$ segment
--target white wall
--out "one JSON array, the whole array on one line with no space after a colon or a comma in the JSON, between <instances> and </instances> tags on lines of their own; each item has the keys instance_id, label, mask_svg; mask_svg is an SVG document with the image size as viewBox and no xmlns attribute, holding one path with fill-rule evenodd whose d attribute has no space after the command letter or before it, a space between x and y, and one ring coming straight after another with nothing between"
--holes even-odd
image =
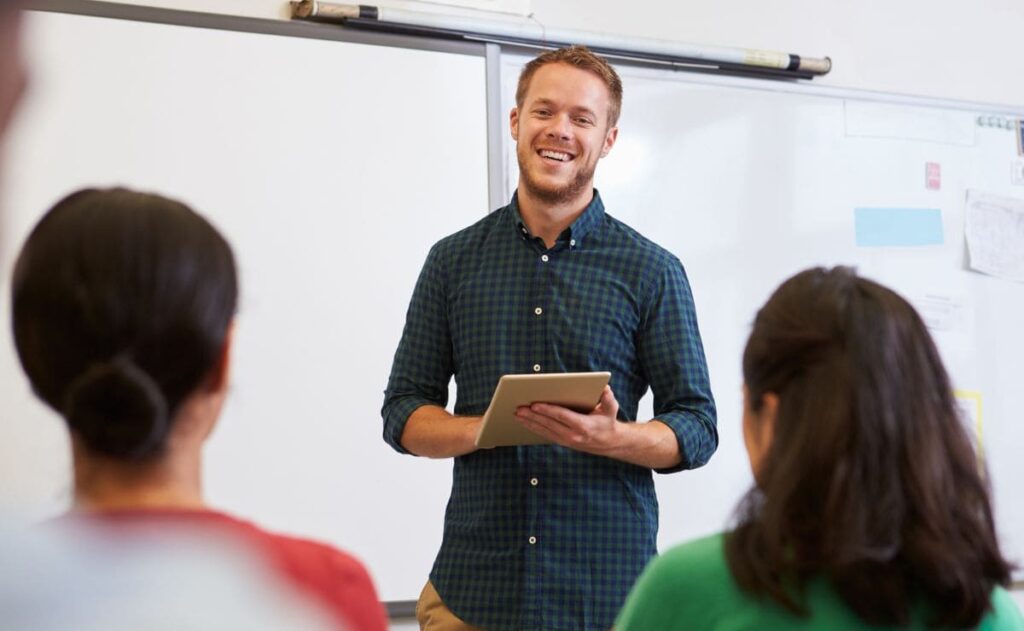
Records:
<instances>
[{"instance_id":1,"label":"white wall","mask_svg":"<svg viewBox=\"0 0 1024 631\"><path fill-rule=\"evenodd\" d=\"M1024 4L1017 0L976 0L968 3L949 0L870 0L824 3L814 0L780 0L772 3L752 0L693 0L683 3L660 0L633 0L627 12L619 0L532 0L533 16L548 27L570 28L696 43L767 49L815 57L830 56L834 63L833 72L813 81L824 85L1010 105L1024 104L1024 59L1014 44L1024 30ZM287 3L283 0L119 0L138 4L268 18L288 18ZM400 0L383 0L378 4L408 7L417 3Z\"/></svg>"},{"instance_id":2,"label":"white wall","mask_svg":"<svg viewBox=\"0 0 1024 631\"><path fill-rule=\"evenodd\" d=\"M777 50L808 56L830 56L835 66L831 74L814 80L814 84L1018 106L1024 105L1024 63L1024 59L1013 44L1024 29L1024 4L1016 0L977 0L970 2L907 0L898 3L867 0L855 3L821 3L808 0L784 0L768 3L745 0L706 0L681 3L634 0L626 13L621 2L610 0L531 0L534 17L547 26L616 33L648 38L671 39L687 42ZM285 0L113 0L127 3L273 19L288 19L288 9ZM406 7L416 3L391 0L380 4ZM394 625L395 629L416 628L407 622ZM1024 609L1024 598L1019 591L1016 596Z\"/></svg>"}]
</instances>

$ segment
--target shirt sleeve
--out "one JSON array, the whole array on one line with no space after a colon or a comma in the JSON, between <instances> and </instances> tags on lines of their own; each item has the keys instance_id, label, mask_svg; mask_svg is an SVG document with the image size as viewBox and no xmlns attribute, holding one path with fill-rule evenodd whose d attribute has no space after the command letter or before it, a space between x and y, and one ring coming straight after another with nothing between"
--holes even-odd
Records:
<instances>
[{"instance_id":1,"label":"shirt sleeve","mask_svg":"<svg viewBox=\"0 0 1024 631\"><path fill-rule=\"evenodd\" d=\"M993 590L992 599L992 611L983 620L979 628L982 631L1019 631L1024 630L1024 616L1016 605L1012 596L1002 587L997 587Z\"/></svg>"},{"instance_id":2,"label":"shirt sleeve","mask_svg":"<svg viewBox=\"0 0 1024 631\"><path fill-rule=\"evenodd\" d=\"M382 409L384 440L399 453L410 453L399 443L410 414L423 405L447 406L448 387L453 371L453 357L451 337L447 313L447 302L442 261L443 255L440 242L432 248L422 269L411 299L402 336L395 355Z\"/></svg>"},{"instance_id":3,"label":"shirt sleeve","mask_svg":"<svg viewBox=\"0 0 1024 631\"><path fill-rule=\"evenodd\" d=\"M361 631L386 631L388 626L387 614L380 600L370 574L362 563L345 552L316 542L288 537L275 537L271 535L266 544L272 546L281 569L301 594L313 598L327 609L338 622L339 629L357 629Z\"/></svg>"},{"instance_id":4,"label":"shirt sleeve","mask_svg":"<svg viewBox=\"0 0 1024 631\"><path fill-rule=\"evenodd\" d=\"M638 358L650 384L654 397L654 417L672 429L679 443L681 462L675 467L657 470L661 474L704 466L718 447L715 405L710 387L708 371L689 283L682 265L675 257L670 257L654 280L637 339Z\"/></svg>"},{"instance_id":5,"label":"shirt sleeve","mask_svg":"<svg viewBox=\"0 0 1024 631\"><path fill-rule=\"evenodd\" d=\"M360 562L340 552L333 558L333 577L323 586L330 591L329 597L333 600L333 606L341 612L343 618L348 624L345 628L369 631L386 631L388 627L387 614L380 600L372 580L367 570Z\"/></svg>"}]
</instances>

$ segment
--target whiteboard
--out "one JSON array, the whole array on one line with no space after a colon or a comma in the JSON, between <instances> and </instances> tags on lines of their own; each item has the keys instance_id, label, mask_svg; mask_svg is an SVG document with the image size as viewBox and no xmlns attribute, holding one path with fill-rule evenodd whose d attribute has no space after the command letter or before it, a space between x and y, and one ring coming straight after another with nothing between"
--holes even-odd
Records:
<instances>
[{"instance_id":1,"label":"whiteboard","mask_svg":"<svg viewBox=\"0 0 1024 631\"><path fill-rule=\"evenodd\" d=\"M851 265L900 292L926 316L951 305L954 312L931 330L956 388L982 394L982 442L993 485L997 527L1005 553L1024 562L1024 504L1020 500L1024 461L1024 285L967 271L964 241L964 203L967 188L1024 199L1024 186L1011 183L1011 167L1019 159L1014 134L1006 129L978 126L977 112L864 93L825 91L808 86L705 77L626 66L619 68L625 88L618 143L597 168L595 183L609 213L678 255L690 278L718 411L719 449L707 466L693 471L655 476L660 505L659 549L726 528L738 501L753 482L741 435L741 355L756 311L781 282L798 271L814 265ZM854 208L933 208L942 211L943 244L920 247L857 248L854 225ZM505 53L500 70L504 113L512 108L519 71L528 58ZM514 144L505 133L505 193L510 194L519 179ZM926 189L926 165L929 161L941 165L941 189ZM653 417L650 394L640 403L640 420Z\"/></svg>"},{"instance_id":2,"label":"whiteboard","mask_svg":"<svg viewBox=\"0 0 1024 631\"><path fill-rule=\"evenodd\" d=\"M26 31L34 82L7 149L2 236L2 327L9 332L9 271L16 249L38 217L59 198L80 186L120 184L179 197L210 218L233 244L241 273L241 294L230 399L205 453L206 494L210 504L273 529L331 542L359 556L368 565L385 600L414 600L426 579L441 538L444 506L450 489L451 463L399 455L384 443L379 409L413 284L432 242L482 217L487 210L485 61L478 56L48 13L32 13ZM71 477L66 433L59 419L33 397L17 363L9 333L0 340L0 494L10 510L42 518L67 508Z\"/></svg>"}]
</instances>

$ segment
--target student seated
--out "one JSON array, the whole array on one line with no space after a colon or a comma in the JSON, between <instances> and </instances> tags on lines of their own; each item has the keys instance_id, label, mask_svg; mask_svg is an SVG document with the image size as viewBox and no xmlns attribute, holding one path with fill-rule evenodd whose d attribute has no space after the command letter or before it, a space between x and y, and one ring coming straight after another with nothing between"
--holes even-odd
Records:
<instances>
[{"instance_id":1,"label":"student seated","mask_svg":"<svg viewBox=\"0 0 1024 631\"><path fill-rule=\"evenodd\" d=\"M124 533L195 529L244 542L286 580L330 611L343 629L384 631L388 624L369 575L356 559L327 545L263 531L255 525L209 508L202 498L201 449L217 421L228 390L232 332L238 292L235 263L230 246L207 221L182 204L158 196L118 189L79 191L61 201L41 219L26 241L14 269L12 296L13 327L18 354L35 393L64 418L70 431L74 472L74 510L62 523Z\"/></svg>"},{"instance_id":2,"label":"student seated","mask_svg":"<svg viewBox=\"0 0 1024 631\"><path fill-rule=\"evenodd\" d=\"M1024 629L1024 620L1004 589L1012 568L998 548L986 481L958 414L950 381L922 320L904 298L846 268L806 270L782 284L758 313L743 357L744 395L743 434L756 484L739 505L733 531L680 545L650 563L630 595L616 625L617 631L691 629L855 629L877 627L964 629Z\"/></svg>"}]
</instances>

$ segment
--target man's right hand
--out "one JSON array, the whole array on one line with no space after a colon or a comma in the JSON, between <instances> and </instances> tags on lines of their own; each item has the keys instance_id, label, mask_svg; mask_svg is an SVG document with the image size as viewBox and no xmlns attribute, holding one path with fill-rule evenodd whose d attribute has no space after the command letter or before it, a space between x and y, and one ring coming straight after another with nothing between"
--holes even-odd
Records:
<instances>
[{"instance_id":1,"label":"man's right hand","mask_svg":"<svg viewBox=\"0 0 1024 631\"><path fill-rule=\"evenodd\" d=\"M481 416L465 417L452 415L439 406L425 405L418 408L412 413L407 421L400 440L403 447L415 455L433 458L447 458L465 455L480 449L474 444L482 422Z\"/></svg>"}]
</instances>

